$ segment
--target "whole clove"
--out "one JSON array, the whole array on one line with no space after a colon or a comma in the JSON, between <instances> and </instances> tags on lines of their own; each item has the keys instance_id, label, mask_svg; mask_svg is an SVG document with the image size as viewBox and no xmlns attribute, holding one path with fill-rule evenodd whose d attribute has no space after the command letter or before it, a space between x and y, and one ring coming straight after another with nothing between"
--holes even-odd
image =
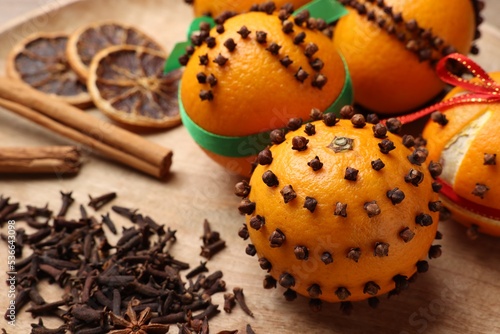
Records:
<instances>
[{"instance_id":1,"label":"whole clove","mask_svg":"<svg viewBox=\"0 0 500 334\"><path fill-rule=\"evenodd\" d=\"M313 171L317 171L321 169L323 167L323 163L320 160L318 156L315 157L315 158L308 162L308 166L312 168Z\"/></svg>"},{"instance_id":2,"label":"whole clove","mask_svg":"<svg viewBox=\"0 0 500 334\"><path fill-rule=\"evenodd\" d=\"M321 89L325 86L328 81L327 77L325 75L318 73L316 73L313 78L311 85L316 88Z\"/></svg>"},{"instance_id":3,"label":"whole clove","mask_svg":"<svg viewBox=\"0 0 500 334\"><path fill-rule=\"evenodd\" d=\"M309 140L306 138L302 136L296 136L292 138L292 150L300 151L304 151L308 148L307 147Z\"/></svg>"},{"instance_id":4,"label":"whole clove","mask_svg":"<svg viewBox=\"0 0 500 334\"><path fill-rule=\"evenodd\" d=\"M373 113L368 113L366 117L366 122L372 124L378 124L380 121L378 115Z\"/></svg>"},{"instance_id":5,"label":"whole clove","mask_svg":"<svg viewBox=\"0 0 500 334\"><path fill-rule=\"evenodd\" d=\"M236 301L245 313L246 313L250 316L253 317L253 313L249 308L246 303L245 298L243 293L243 289L238 287L234 287L233 291Z\"/></svg>"},{"instance_id":6,"label":"whole clove","mask_svg":"<svg viewBox=\"0 0 500 334\"><path fill-rule=\"evenodd\" d=\"M272 163L273 159L272 152L268 149L270 148L266 148L260 152L259 153L257 158L257 162L261 165L268 165Z\"/></svg>"},{"instance_id":7,"label":"whole clove","mask_svg":"<svg viewBox=\"0 0 500 334\"><path fill-rule=\"evenodd\" d=\"M483 165L487 165L491 166L496 165L496 154L494 154L484 153L484 156Z\"/></svg>"},{"instance_id":8,"label":"whole clove","mask_svg":"<svg viewBox=\"0 0 500 334\"><path fill-rule=\"evenodd\" d=\"M276 230L272 232L269 238L270 243L270 247L274 248L281 247L285 241L286 240L286 236L285 235L281 230L277 228Z\"/></svg>"},{"instance_id":9,"label":"whole clove","mask_svg":"<svg viewBox=\"0 0 500 334\"><path fill-rule=\"evenodd\" d=\"M277 280L275 279L270 275L266 275L263 282L263 288L265 289L269 289L276 288L277 286Z\"/></svg>"},{"instance_id":10,"label":"whole clove","mask_svg":"<svg viewBox=\"0 0 500 334\"><path fill-rule=\"evenodd\" d=\"M219 240L215 242L214 243L202 246L202 249L200 255L208 259L209 259L218 253L226 247L226 244L224 240Z\"/></svg>"},{"instance_id":11,"label":"whole clove","mask_svg":"<svg viewBox=\"0 0 500 334\"><path fill-rule=\"evenodd\" d=\"M40 317L39 322L36 324L31 324L31 334L64 334L67 332L68 326L66 325L61 325L60 327L56 328L48 328L44 326L43 321Z\"/></svg>"},{"instance_id":12,"label":"whole clove","mask_svg":"<svg viewBox=\"0 0 500 334\"><path fill-rule=\"evenodd\" d=\"M282 25L282 30L285 34L289 34L293 32L294 31L293 29L294 25L293 22L287 20L283 20Z\"/></svg>"},{"instance_id":13,"label":"whole clove","mask_svg":"<svg viewBox=\"0 0 500 334\"><path fill-rule=\"evenodd\" d=\"M272 268L272 265L270 261L265 258L259 258L258 263L259 261L259 265L263 271L264 270L265 270L269 272Z\"/></svg>"},{"instance_id":14,"label":"whole clove","mask_svg":"<svg viewBox=\"0 0 500 334\"><path fill-rule=\"evenodd\" d=\"M295 15L294 22L299 26L300 26L307 21L310 17L310 12L307 10L303 10L301 11Z\"/></svg>"},{"instance_id":15,"label":"whole clove","mask_svg":"<svg viewBox=\"0 0 500 334\"><path fill-rule=\"evenodd\" d=\"M249 224L253 229L258 230L264 226L265 224L265 218L259 215L253 216L250 220Z\"/></svg>"},{"instance_id":16,"label":"whole clove","mask_svg":"<svg viewBox=\"0 0 500 334\"><path fill-rule=\"evenodd\" d=\"M191 278L196 276L201 273L206 272L208 272L208 268L206 266L207 262L203 262L203 261L199 263L201 264L190 271L190 272L186 274L186 278Z\"/></svg>"},{"instance_id":17,"label":"whole clove","mask_svg":"<svg viewBox=\"0 0 500 334\"><path fill-rule=\"evenodd\" d=\"M396 148L394 144L391 140L387 139L385 139L377 145L379 146L381 152L384 154L388 154L388 153Z\"/></svg>"},{"instance_id":18,"label":"whole clove","mask_svg":"<svg viewBox=\"0 0 500 334\"><path fill-rule=\"evenodd\" d=\"M351 118L351 122L355 128L362 128L366 125L366 121L364 116L361 114L354 114Z\"/></svg>"},{"instance_id":19,"label":"whole clove","mask_svg":"<svg viewBox=\"0 0 500 334\"><path fill-rule=\"evenodd\" d=\"M304 132L309 136L311 136L315 134L316 132L315 125L311 123L307 123L305 127Z\"/></svg>"},{"instance_id":20,"label":"whole clove","mask_svg":"<svg viewBox=\"0 0 500 334\"><path fill-rule=\"evenodd\" d=\"M385 167L385 163L380 159L376 159L378 160L371 161L371 165L374 170L378 171Z\"/></svg>"},{"instance_id":21,"label":"whole clove","mask_svg":"<svg viewBox=\"0 0 500 334\"><path fill-rule=\"evenodd\" d=\"M411 135L403 135L402 140L403 145L408 148L410 148L414 146L415 144L415 140L413 136Z\"/></svg>"},{"instance_id":22,"label":"whole clove","mask_svg":"<svg viewBox=\"0 0 500 334\"><path fill-rule=\"evenodd\" d=\"M381 123L376 123L372 128L374 135L377 138L383 139L386 138L387 130L386 126Z\"/></svg>"},{"instance_id":23,"label":"whole clove","mask_svg":"<svg viewBox=\"0 0 500 334\"><path fill-rule=\"evenodd\" d=\"M417 186L423 181L424 175L423 173L419 171L414 169L410 169L410 170L406 176L405 175L404 179L406 183L410 183L415 186Z\"/></svg>"},{"instance_id":24,"label":"whole clove","mask_svg":"<svg viewBox=\"0 0 500 334\"><path fill-rule=\"evenodd\" d=\"M136 209L132 209L119 206L112 206L112 210L116 213L130 220L130 221L134 221L136 214L138 210Z\"/></svg>"},{"instance_id":25,"label":"whole clove","mask_svg":"<svg viewBox=\"0 0 500 334\"><path fill-rule=\"evenodd\" d=\"M303 121L301 118L292 118L288 121L287 126L287 128L292 131L299 129L302 125Z\"/></svg>"},{"instance_id":26,"label":"whole clove","mask_svg":"<svg viewBox=\"0 0 500 334\"><path fill-rule=\"evenodd\" d=\"M284 186L280 192L280 193L283 197L284 203L286 204L293 200L297 197L297 195L292 186L293 185L288 185Z\"/></svg>"},{"instance_id":27,"label":"whole clove","mask_svg":"<svg viewBox=\"0 0 500 334\"><path fill-rule=\"evenodd\" d=\"M335 206L334 215L336 216L347 217L347 204L345 203L337 202Z\"/></svg>"},{"instance_id":28,"label":"whole clove","mask_svg":"<svg viewBox=\"0 0 500 334\"><path fill-rule=\"evenodd\" d=\"M353 119L351 118L355 115L355 111L352 105L346 105L342 107L340 111L340 117L343 119Z\"/></svg>"},{"instance_id":29,"label":"whole clove","mask_svg":"<svg viewBox=\"0 0 500 334\"><path fill-rule=\"evenodd\" d=\"M372 201L364 204L364 208L367 213L368 217L371 218L380 214L381 212L381 210L376 201Z\"/></svg>"},{"instance_id":30,"label":"whole clove","mask_svg":"<svg viewBox=\"0 0 500 334\"><path fill-rule=\"evenodd\" d=\"M97 211L98 210L113 200L118 196L115 192L111 192L94 198L93 197L89 195L89 200L88 206L92 207L93 209Z\"/></svg>"},{"instance_id":31,"label":"whole clove","mask_svg":"<svg viewBox=\"0 0 500 334\"><path fill-rule=\"evenodd\" d=\"M297 292L291 289L287 289L283 294L286 300L290 302L295 300L296 298L297 300Z\"/></svg>"},{"instance_id":32,"label":"whole clove","mask_svg":"<svg viewBox=\"0 0 500 334\"><path fill-rule=\"evenodd\" d=\"M102 221L109 229L112 233L116 235L117 233L116 227L114 223L111 219L109 213L105 214L107 215L102 215Z\"/></svg>"},{"instance_id":33,"label":"whole clove","mask_svg":"<svg viewBox=\"0 0 500 334\"><path fill-rule=\"evenodd\" d=\"M449 121L444 113L437 111L436 111L431 114L431 120L436 123L442 126L443 126L447 125Z\"/></svg>"},{"instance_id":34,"label":"whole clove","mask_svg":"<svg viewBox=\"0 0 500 334\"><path fill-rule=\"evenodd\" d=\"M255 209L256 205L256 203L251 201L247 198L244 198L240 203L238 209L241 214L245 214L249 215L253 213Z\"/></svg>"},{"instance_id":35,"label":"whole clove","mask_svg":"<svg viewBox=\"0 0 500 334\"><path fill-rule=\"evenodd\" d=\"M326 265L333 263L333 261L334 261L331 253L327 252L323 252L321 256L321 261Z\"/></svg>"},{"instance_id":36,"label":"whole clove","mask_svg":"<svg viewBox=\"0 0 500 334\"><path fill-rule=\"evenodd\" d=\"M235 185L235 189L234 191L235 195L239 197L243 197L243 198L248 196L251 188L246 180L244 180L239 182Z\"/></svg>"},{"instance_id":37,"label":"whole clove","mask_svg":"<svg viewBox=\"0 0 500 334\"><path fill-rule=\"evenodd\" d=\"M479 183L476 183L476 184L472 192L473 195L481 198L482 200L486 194L490 189L487 185Z\"/></svg>"},{"instance_id":38,"label":"whole clove","mask_svg":"<svg viewBox=\"0 0 500 334\"><path fill-rule=\"evenodd\" d=\"M405 195L403 191L396 187L396 188L393 189L386 192L386 196L390 199L393 205L399 204L405 199Z\"/></svg>"},{"instance_id":39,"label":"whole clove","mask_svg":"<svg viewBox=\"0 0 500 334\"><path fill-rule=\"evenodd\" d=\"M262 180L269 188L275 187L279 185L279 181L277 177L271 170L268 170L264 172L262 176Z\"/></svg>"},{"instance_id":40,"label":"whole clove","mask_svg":"<svg viewBox=\"0 0 500 334\"><path fill-rule=\"evenodd\" d=\"M306 196L305 201L303 207L310 211L311 213L315 213L314 212L318 203L316 199L312 197Z\"/></svg>"},{"instance_id":41,"label":"whole clove","mask_svg":"<svg viewBox=\"0 0 500 334\"><path fill-rule=\"evenodd\" d=\"M312 68L316 71L318 72L322 70L324 66L324 62L320 59L319 58L315 58L311 60L310 59L309 63Z\"/></svg>"},{"instance_id":42,"label":"whole clove","mask_svg":"<svg viewBox=\"0 0 500 334\"><path fill-rule=\"evenodd\" d=\"M231 313L232 311L232 310L236 304L236 302L235 295L232 293L225 293L224 296L224 304L223 308L226 313Z\"/></svg>"},{"instance_id":43,"label":"whole clove","mask_svg":"<svg viewBox=\"0 0 500 334\"><path fill-rule=\"evenodd\" d=\"M246 329L246 334L255 334L255 333L250 324L247 324Z\"/></svg>"},{"instance_id":44,"label":"whole clove","mask_svg":"<svg viewBox=\"0 0 500 334\"><path fill-rule=\"evenodd\" d=\"M299 68L295 74L294 77L295 75L296 80L302 83L309 77L309 74L301 67L299 67Z\"/></svg>"},{"instance_id":45,"label":"whole clove","mask_svg":"<svg viewBox=\"0 0 500 334\"><path fill-rule=\"evenodd\" d=\"M249 31L249 30L246 26L242 26L239 31L237 31L238 34L244 39L245 39L250 35L251 31Z\"/></svg>"},{"instance_id":46,"label":"whole clove","mask_svg":"<svg viewBox=\"0 0 500 334\"><path fill-rule=\"evenodd\" d=\"M288 68L293 62L294 61L290 59L288 55L284 57L285 58L280 59L280 63L286 68Z\"/></svg>"},{"instance_id":47,"label":"whole clove","mask_svg":"<svg viewBox=\"0 0 500 334\"><path fill-rule=\"evenodd\" d=\"M33 317L46 314L54 311L58 309L62 306L66 306L70 304L71 302L71 298L66 298L55 302L42 304L43 305L35 305L26 310L26 312L31 313Z\"/></svg>"},{"instance_id":48,"label":"whole clove","mask_svg":"<svg viewBox=\"0 0 500 334\"><path fill-rule=\"evenodd\" d=\"M280 144L285 141L285 132L281 129L274 129L276 130L272 130L270 134L270 139L272 143L276 145Z\"/></svg>"},{"instance_id":49,"label":"whole clove","mask_svg":"<svg viewBox=\"0 0 500 334\"><path fill-rule=\"evenodd\" d=\"M293 39L293 43L296 45L303 43L306 37L306 36L305 32L301 32L296 35L295 35Z\"/></svg>"},{"instance_id":50,"label":"whole clove","mask_svg":"<svg viewBox=\"0 0 500 334\"><path fill-rule=\"evenodd\" d=\"M351 167L347 167L345 171L344 178L345 179L351 181L356 181L358 176L359 170L356 169Z\"/></svg>"},{"instance_id":51,"label":"whole clove","mask_svg":"<svg viewBox=\"0 0 500 334\"><path fill-rule=\"evenodd\" d=\"M256 41L260 44L265 44L267 41L267 33L263 31L257 31L256 34Z\"/></svg>"},{"instance_id":52,"label":"whole clove","mask_svg":"<svg viewBox=\"0 0 500 334\"><path fill-rule=\"evenodd\" d=\"M387 119L386 124L388 131L394 134L400 134L400 133L402 129L402 125L401 121L397 118L393 118L395 117Z\"/></svg>"}]
</instances>

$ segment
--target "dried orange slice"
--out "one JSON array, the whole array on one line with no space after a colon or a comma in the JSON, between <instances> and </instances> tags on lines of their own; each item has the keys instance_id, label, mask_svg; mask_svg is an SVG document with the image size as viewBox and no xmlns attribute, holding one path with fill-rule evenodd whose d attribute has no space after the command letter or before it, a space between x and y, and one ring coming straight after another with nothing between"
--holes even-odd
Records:
<instances>
[{"instance_id":1,"label":"dried orange slice","mask_svg":"<svg viewBox=\"0 0 500 334\"><path fill-rule=\"evenodd\" d=\"M66 48L68 40L68 36L63 33L38 33L28 37L20 42L11 50L6 63L6 72L9 77L22 81L38 90L48 94L54 95L71 104L80 107L87 107L92 104L91 99L88 93L85 85L80 82L77 75L69 65L66 56Z\"/></svg>"},{"instance_id":2,"label":"dried orange slice","mask_svg":"<svg viewBox=\"0 0 500 334\"><path fill-rule=\"evenodd\" d=\"M167 56L162 52L142 47L128 45L110 47L103 50L96 55L90 66L89 77L87 85L96 106L109 117L119 122L135 126L151 128L169 128L181 123L179 112L177 95L179 80L181 76L181 71L175 71L168 74L163 74L163 66Z\"/></svg>"},{"instance_id":3,"label":"dried orange slice","mask_svg":"<svg viewBox=\"0 0 500 334\"><path fill-rule=\"evenodd\" d=\"M162 47L155 41L137 28L113 22L99 22L80 27L70 35L67 48L67 54L70 64L84 83L87 80L91 61L98 52L108 47L116 45L132 45L141 46L160 51L163 51Z\"/></svg>"}]
</instances>

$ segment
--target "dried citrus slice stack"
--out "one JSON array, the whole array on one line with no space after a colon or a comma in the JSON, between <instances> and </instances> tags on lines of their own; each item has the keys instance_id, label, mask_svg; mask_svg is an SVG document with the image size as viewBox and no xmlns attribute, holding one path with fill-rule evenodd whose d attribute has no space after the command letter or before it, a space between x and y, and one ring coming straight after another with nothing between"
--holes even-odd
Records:
<instances>
[{"instance_id":1,"label":"dried citrus slice stack","mask_svg":"<svg viewBox=\"0 0 500 334\"><path fill-rule=\"evenodd\" d=\"M76 72L84 82L87 80L90 63L95 55L100 51L108 47L116 45L134 45L141 46L160 51L164 49L155 41L137 28L114 22L99 22L84 26L76 30L70 35L67 48L67 54L70 65Z\"/></svg>"},{"instance_id":2,"label":"dried citrus slice stack","mask_svg":"<svg viewBox=\"0 0 500 334\"><path fill-rule=\"evenodd\" d=\"M87 107L92 104L91 99L88 93L85 85L80 82L77 75L69 65L66 56L66 48L68 40L68 36L63 33L37 33L23 40L12 49L8 57L6 64L6 72L9 77L20 80L42 92L56 96L70 104L80 107Z\"/></svg>"},{"instance_id":3,"label":"dried citrus slice stack","mask_svg":"<svg viewBox=\"0 0 500 334\"><path fill-rule=\"evenodd\" d=\"M180 120L177 97L178 83L181 75L181 71L175 71L168 74L163 74L163 66L167 56L162 52L142 47L128 45L108 47L97 54L91 63L87 85L95 105L107 116L121 123L136 126L154 128L168 128L180 124Z\"/></svg>"}]
</instances>

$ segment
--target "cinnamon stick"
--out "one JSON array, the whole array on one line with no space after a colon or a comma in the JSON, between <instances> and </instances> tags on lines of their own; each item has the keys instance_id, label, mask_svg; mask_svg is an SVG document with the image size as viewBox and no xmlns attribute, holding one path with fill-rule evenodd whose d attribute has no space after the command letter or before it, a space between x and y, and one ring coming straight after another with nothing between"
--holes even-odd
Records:
<instances>
[{"instance_id":1,"label":"cinnamon stick","mask_svg":"<svg viewBox=\"0 0 500 334\"><path fill-rule=\"evenodd\" d=\"M89 114L58 99L38 91L20 82L0 77L0 106L12 111L63 136L83 144L101 153L107 157L161 179L167 177L171 165L172 151L160 145L147 140L137 135L102 120L96 118Z\"/></svg>"},{"instance_id":2,"label":"cinnamon stick","mask_svg":"<svg viewBox=\"0 0 500 334\"><path fill-rule=\"evenodd\" d=\"M58 173L59 175L70 174L75 174L79 172L81 164L80 159L81 155L79 150L75 147L71 146L48 146L46 147L0 147L0 173L28 173L32 174L47 173Z\"/></svg>"}]
</instances>

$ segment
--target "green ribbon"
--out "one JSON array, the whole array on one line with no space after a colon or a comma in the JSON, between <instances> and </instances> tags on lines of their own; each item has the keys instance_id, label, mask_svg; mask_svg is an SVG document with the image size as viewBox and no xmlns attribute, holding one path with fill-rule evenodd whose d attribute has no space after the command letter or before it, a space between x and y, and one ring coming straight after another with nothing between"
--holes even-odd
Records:
<instances>
[{"instance_id":1,"label":"green ribbon","mask_svg":"<svg viewBox=\"0 0 500 334\"><path fill-rule=\"evenodd\" d=\"M233 137L218 135L207 131L195 123L187 114L184 108L180 94L180 89L181 85L179 85L178 103L183 124L198 145L207 150L222 156L231 157L245 157L257 154L270 144L270 131L239 137ZM334 22L343 16L347 14L347 10L336 0L315 0L298 9L294 14L306 9L310 11L311 17L322 18L328 23ZM346 74L343 88L335 101L323 112L328 113L334 112L338 114L341 107L352 104L353 98L352 81L345 61L342 57ZM165 64L164 72L166 73L180 68L179 57L185 53L186 47L191 45L190 41L176 44ZM209 23L211 27L215 26L215 22L211 17L204 16L196 19L192 22L188 30L188 41L194 31L198 30L200 23L205 22Z\"/></svg>"},{"instance_id":2,"label":"green ribbon","mask_svg":"<svg viewBox=\"0 0 500 334\"><path fill-rule=\"evenodd\" d=\"M336 0L315 0L310 2L296 10L293 14L295 15L303 10L307 10L310 12L310 16L316 18L320 18L324 20L328 23L332 23L336 21L342 17L348 14L348 10L341 4Z\"/></svg>"},{"instance_id":3,"label":"green ribbon","mask_svg":"<svg viewBox=\"0 0 500 334\"><path fill-rule=\"evenodd\" d=\"M183 105L179 89L179 109L183 124L197 144L203 148L216 154L228 157L244 157L257 154L270 144L270 131L262 132L246 136L237 137L233 137L218 135L207 131L195 123L187 114ZM352 81L345 61L342 57L346 74L343 88L337 99L323 113L329 113L333 112L338 115L341 108L346 105L351 105L353 101Z\"/></svg>"}]
</instances>

